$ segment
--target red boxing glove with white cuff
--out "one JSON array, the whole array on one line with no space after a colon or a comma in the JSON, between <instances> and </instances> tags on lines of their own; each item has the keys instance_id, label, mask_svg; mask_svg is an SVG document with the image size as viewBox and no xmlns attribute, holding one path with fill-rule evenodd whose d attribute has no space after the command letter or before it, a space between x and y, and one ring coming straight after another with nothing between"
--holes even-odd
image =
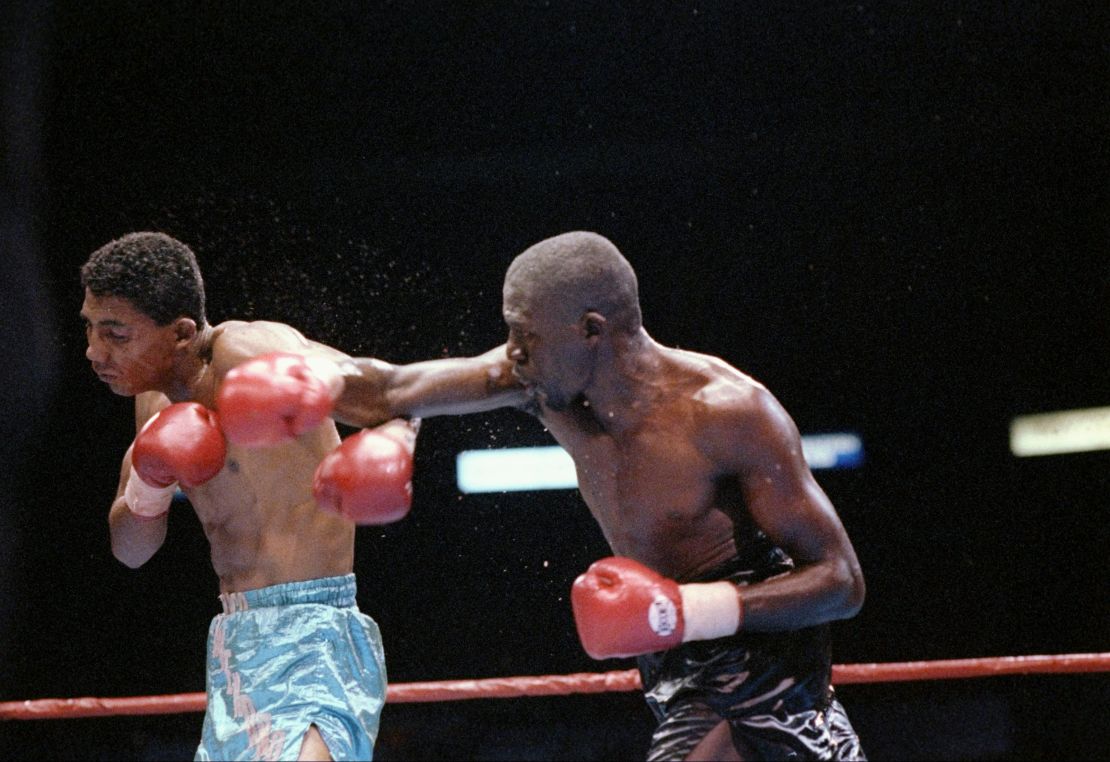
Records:
<instances>
[{"instance_id":1,"label":"red boxing glove with white cuff","mask_svg":"<svg viewBox=\"0 0 1110 762\"><path fill-rule=\"evenodd\" d=\"M228 440L238 445L252 447L271 446L288 442L323 422L331 413L334 400L343 390L343 370L337 362L324 357L283 352L273 352L256 357L240 364L228 372L216 397L222 425Z\"/></svg>"},{"instance_id":2,"label":"red boxing glove with white cuff","mask_svg":"<svg viewBox=\"0 0 1110 762\"><path fill-rule=\"evenodd\" d=\"M156 518L165 514L179 483L186 487L195 487L213 478L223 467L226 454L226 444L215 413L196 402L182 402L168 406L148 420L135 439L131 454L131 471L124 492L125 501L133 514L145 518Z\"/></svg>"},{"instance_id":3,"label":"red boxing glove with white cuff","mask_svg":"<svg viewBox=\"0 0 1110 762\"><path fill-rule=\"evenodd\" d=\"M395 522L403 518L411 508L412 492L413 455L418 420L412 424L398 420L352 435L321 461L314 475L313 492L320 510L340 515L361 525L377 525Z\"/></svg>"},{"instance_id":4,"label":"red boxing glove with white cuff","mask_svg":"<svg viewBox=\"0 0 1110 762\"><path fill-rule=\"evenodd\" d=\"M691 640L706 640L731 635L739 629L742 619L741 601L737 587L730 582L695 583L681 585L628 558L612 557L596 562L574 582L571 595L573 611L580 639L586 652L594 659L635 656L665 650Z\"/></svg>"}]
</instances>

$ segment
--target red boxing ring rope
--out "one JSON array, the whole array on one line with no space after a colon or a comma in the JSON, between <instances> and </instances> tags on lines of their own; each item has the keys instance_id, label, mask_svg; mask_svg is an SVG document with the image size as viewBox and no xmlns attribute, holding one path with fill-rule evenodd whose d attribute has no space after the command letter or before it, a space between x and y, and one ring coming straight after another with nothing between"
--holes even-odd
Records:
<instances>
[{"instance_id":1,"label":"red boxing ring rope","mask_svg":"<svg viewBox=\"0 0 1110 762\"><path fill-rule=\"evenodd\" d=\"M1089 673L1110 671L1110 652L1102 653L997 657L927 661L833 665L832 682L837 685L1056 673ZM410 703L476 699L509 698L634 691L641 687L638 671L633 669L611 672L404 683L388 686L388 703ZM143 697L52 699L0 702L0 720L57 719L125 715L142 715L204 712L206 699L204 692Z\"/></svg>"}]
</instances>

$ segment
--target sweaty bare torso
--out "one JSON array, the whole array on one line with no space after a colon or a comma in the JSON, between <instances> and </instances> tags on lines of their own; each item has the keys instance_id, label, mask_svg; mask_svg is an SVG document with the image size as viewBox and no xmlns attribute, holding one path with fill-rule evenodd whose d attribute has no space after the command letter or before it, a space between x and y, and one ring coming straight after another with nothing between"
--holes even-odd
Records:
<instances>
[{"instance_id":1,"label":"sweaty bare torso","mask_svg":"<svg viewBox=\"0 0 1110 762\"><path fill-rule=\"evenodd\" d=\"M603 428L598 419L607 414L579 401L562 413L543 408L541 418L557 441L569 452L575 462L580 491L614 552L637 560L678 581L699 575L737 554L733 526L746 508L735 477L721 470L706 446L707 422L713 418L715 405L727 396L733 403L750 395L758 384L716 359L677 350L668 350L666 367L655 385L653 398L637 402L645 411L635 424L624 430Z\"/></svg>"},{"instance_id":2,"label":"sweaty bare torso","mask_svg":"<svg viewBox=\"0 0 1110 762\"><path fill-rule=\"evenodd\" d=\"M221 592L241 591L281 583L350 573L353 569L354 525L318 510L312 494L312 478L319 461L341 442L335 426L330 420L291 443L268 448L242 448L229 443L224 468L209 482L185 491L201 523L211 547L211 561L219 578ZM193 400L215 410L218 379L215 371L221 350L222 331L217 329L213 343L213 358L195 387ZM160 394L161 406L169 402Z\"/></svg>"}]
</instances>

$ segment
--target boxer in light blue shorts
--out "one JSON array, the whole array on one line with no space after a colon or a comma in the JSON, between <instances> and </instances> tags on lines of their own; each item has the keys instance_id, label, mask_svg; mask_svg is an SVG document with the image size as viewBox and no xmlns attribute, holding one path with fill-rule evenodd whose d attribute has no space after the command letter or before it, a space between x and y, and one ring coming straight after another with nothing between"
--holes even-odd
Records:
<instances>
[{"instance_id":1,"label":"boxer in light blue shorts","mask_svg":"<svg viewBox=\"0 0 1110 762\"><path fill-rule=\"evenodd\" d=\"M376 622L357 609L355 576L348 574L219 595L225 612L213 618L208 639L207 708L197 760L297 759L308 728L315 724L334 759L371 760L386 692L386 675L382 642Z\"/></svg>"}]
</instances>

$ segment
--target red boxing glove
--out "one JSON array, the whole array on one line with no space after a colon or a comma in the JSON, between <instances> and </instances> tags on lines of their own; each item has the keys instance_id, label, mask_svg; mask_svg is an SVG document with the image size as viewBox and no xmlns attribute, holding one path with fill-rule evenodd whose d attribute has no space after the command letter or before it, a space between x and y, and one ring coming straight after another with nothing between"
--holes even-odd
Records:
<instances>
[{"instance_id":1,"label":"red boxing glove","mask_svg":"<svg viewBox=\"0 0 1110 762\"><path fill-rule=\"evenodd\" d=\"M595 562L573 584L571 596L572 607L580 639L586 652L594 659L633 656L668 649L683 642L684 623L681 594L677 583L628 558L612 557Z\"/></svg>"},{"instance_id":2,"label":"red boxing glove","mask_svg":"<svg viewBox=\"0 0 1110 762\"><path fill-rule=\"evenodd\" d=\"M572 604L580 639L587 653L595 659L632 656L664 650L687 641L708 640L729 636L738 631L743 621L743 603L739 588L728 580L681 585L628 558L612 557L594 563L572 586Z\"/></svg>"},{"instance_id":3,"label":"red boxing glove","mask_svg":"<svg viewBox=\"0 0 1110 762\"><path fill-rule=\"evenodd\" d=\"M226 454L226 445L215 413L196 402L183 402L170 405L148 420L134 441L131 457L132 469L125 491L125 500L133 512L140 516L156 517L165 513L178 483L186 487L195 487L213 478L223 467Z\"/></svg>"},{"instance_id":4,"label":"red boxing glove","mask_svg":"<svg viewBox=\"0 0 1110 762\"><path fill-rule=\"evenodd\" d=\"M326 456L316 469L312 491L320 509L343 516L361 525L378 525L398 521L408 513L412 498L412 486L414 434L408 440L396 430L396 426L387 424L382 430L372 429L362 431L345 439L342 444Z\"/></svg>"},{"instance_id":5,"label":"red boxing glove","mask_svg":"<svg viewBox=\"0 0 1110 762\"><path fill-rule=\"evenodd\" d=\"M262 355L240 364L227 373L217 396L221 424L228 439L238 445L255 447L275 445L288 442L318 425L329 416L333 405L333 390L343 374L337 363L317 357L309 358L298 354L275 352Z\"/></svg>"}]
</instances>

